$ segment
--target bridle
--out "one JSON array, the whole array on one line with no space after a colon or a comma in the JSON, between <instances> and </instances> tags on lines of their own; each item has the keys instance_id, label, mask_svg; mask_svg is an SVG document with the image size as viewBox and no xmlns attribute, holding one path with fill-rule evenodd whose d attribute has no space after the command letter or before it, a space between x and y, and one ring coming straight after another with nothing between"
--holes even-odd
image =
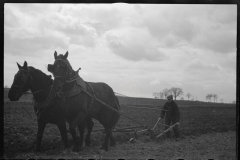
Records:
<instances>
[{"instance_id":1,"label":"bridle","mask_svg":"<svg viewBox=\"0 0 240 160\"><path fill-rule=\"evenodd\" d=\"M59 61L60 61L64 63L65 64L67 65L65 66L67 69L66 74L64 75L57 75L53 73L54 78L64 78L64 82L63 83L60 87L60 90L58 91L55 90L53 86L53 90L54 89L56 93L63 93L62 90L63 85L69 83L76 81L77 79L81 79L80 78L78 75L78 71L82 68L80 68L76 71L71 70L68 68L72 68L71 67L68 61L67 60L59 59L61 58L57 59L56 59L54 63L54 66L58 60ZM69 76L69 74L72 74L74 72L76 73L74 77L70 78ZM69 77L69 79L67 79L68 77Z\"/></svg>"},{"instance_id":2,"label":"bridle","mask_svg":"<svg viewBox=\"0 0 240 160\"><path fill-rule=\"evenodd\" d=\"M26 83L29 77L32 79L33 79L31 75L30 76L29 67L27 71L23 69L18 69L20 70L17 72L22 72L24 76L25 77L20 78L24 81L23 85L19 86L20 85L14 85L13 83L12 87L20 88L20 92L22 96L23 94L24 96L25 92L22 92L22 90ZM46 86L45 86L41 89L34 92L31 93L34 94L38 93L42 91L47 87L47 85L51 79L52 78L50 78L46 85Z\"/></svg>"},{"instance_id":3,"label":"bridle","mask_svg":"<svg viewBox=\"0 0 240 160\"><path fill-rule=\"evenodd\" d=\"M77 75L72 78L71 77L68 81L67 78L69 75L69 65L67 61L62 59L56 59L54 63L54 65L57 61L61 61L66 64L67 69L66 74L61 76L62 75L57 75L53 73L54 78L64 78L64 84L67 83L73 82L74 81L78 79L79 77ZM80 68L75 72L77 72L82 68Z\"/></svg>"},{"instance_id":4,"label":"bridle","mask_svg":"<svg viewBox=\"0 0 240 160\"><path fill-rule=\"evenodd\" d=\"M64 78L64 82L66 82L66 79L69 73L68 67L69 68L67 61L60 59L56 59L54 63L54 65L57 61L61 61L66 64L67 69L66 74L62 76L58 75L57 75L53 73L54 78Z\"/></svg>"},{"instance_id":5,"label":"bridle","mask_svg":"<svg viewBox=\"0 0 240 160\"><path fill-rule=\"evenodd\" d=\"M13 83L12 87L20 88L20 92L22 96L24 93L23 91L22 93L22 90L26 83L30 75L31 80L32 79L31 75L28 73L30 72L22 69L19 69L18 73L19 71L19 73L22 72L23 73L22 77L23 75L25 76L20 78L24 81L23 85L18 86L20 85L14 85Z\"/></svg>"}]
</instances>

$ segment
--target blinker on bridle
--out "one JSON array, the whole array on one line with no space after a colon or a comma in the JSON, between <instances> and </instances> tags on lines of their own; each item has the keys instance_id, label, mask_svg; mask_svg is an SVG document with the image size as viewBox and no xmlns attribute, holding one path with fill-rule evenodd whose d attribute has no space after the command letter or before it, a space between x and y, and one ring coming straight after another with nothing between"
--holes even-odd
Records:
<instances>
[{"instance_id":1,"label":"blinker on bridle","mask_svg":"<svg viewBox=\"0 0 240 160\"><path fill-rule=\"evenodd\" d=\"M59 58L60 59L56 59L54 63L54 66L57 61L61 61L65 64L66 64L67 69L66 74L61 76L59 75L57 75L53 73L54 78L62 78L63 77L64 78L64 82L67 83L73 82L74 81L80 77L76 76L68 80L67 79L67 78L69 74L69 65L67 61ZM80 68L75 72L78 73L78 71L82 68Z\"/></svg>"},{"instance_id":2,"label":"blinker on bridle","mask_svg":"<svg viewBox=\"0 0 240 160\"><path fill-rule=\"evenodd\" d=\"M19 86L17 85L12 85L12 87L20 88L21 89L21 93L23 96L24 93L22 91L23 86L25 86L25 85L27 81L29 76L32 80L33 79L29 72L29 69L28 71L21 69L20 68L18 72L23 72L24 74L23 73L24 77L22 77L23 82L24 81L23 85ZM37 93L45 89L47 85L45 86L41 89L37 91L31 93L33 94Z\"/></svg>"},{"instance_id":3,"label":"blinker on bridle","mask_svg":"<svg viewBox=\"0 0 240 160\"><path fill-rule=\"evenodd\" d=\"M24 81L23 85L19 86L18 85L14 85L13 83L12 87L20 88L22 90L20 90L22 95L23 94L24 94L22 91L23 86L25 86L25 85L27 81L29 76L31 77L29 78L32 78L30 74L28 73L30 72L22 69L18 69L20 70L17 72L21 72L24 74L21 76L25 76L20 79Z\"/></svg>"},{"instance_id":4,"label":"blinker on bridle","mask_svg":"<svg viewBox=\"0 0 240 160\"><path fill-rule=\"evenodd\" d=\"M63 77L66 78L68 74L68 63L64 60L60 59L56 59L54 63L54 65L57 61L61 61L64 62L67 66L66 65L67 68L66 75L60 76L61 75L56 75L54 72L53 75L55 78L59 78Z\"/></svg>"}]
</instances>

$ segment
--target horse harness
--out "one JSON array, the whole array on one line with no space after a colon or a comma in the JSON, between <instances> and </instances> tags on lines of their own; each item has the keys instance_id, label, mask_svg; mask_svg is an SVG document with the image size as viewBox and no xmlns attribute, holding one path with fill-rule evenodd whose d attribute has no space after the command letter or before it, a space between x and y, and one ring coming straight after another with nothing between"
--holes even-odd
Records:
<instances>
[{"instance_id":1,"label":"horse harness","mask_svg":"<svg viewBox=\"0 0 240 160\"><path fill-rule=\"evenodd\" d=\"M95 94L95 92L92 87L89 83L84 81L78 74L78 70L79 72L80 68L76 71L75 70L76 76L69 80L66 80L67 75L68 77L69 72L69 68L71 68L68 61L66 60L60 59L62 58L57 58L54 63L55 65L56 61L61 61L67 65L67 71L65 75L66 76L59 76L54 74L54 77L63 77L65 79L65 83L67 83L75 81L74 87L69 91L65 92L56 92L57 97L58 97L62 98L62 102L65 102L65 98L68 97L72 97L78 94L82 91L90 97L91 97L91 101L89 106L87 106L87 111L89 111L92 106L94 100L95 100L108 108L120 114L120 112L96 97ZM87 91L87 88L86 83L91 89L93 94Z\"/></svg>"},{"instance_id":2,"label":"horse harness","mask_svg":"<svg viewBox=\"0 0 240 160\"><path fill-rule=\"evenodd\" d=\"M95 92L91 85L87 82L86 82L78 75L72 79L68 81L67 82L67 83L75 81L74 85L72 89L66 92L60 92L62 91L56 92L56 96L62 99L61 103L62 102L65 103L66 99L67 98L72 97L77 95L82 91L91 95L88 91L87 93L87 86L88 84L89 86L90 87L93 94L93 96L91 96L91 101L89 105L87 105L87 110L91 110L90 109L92 106L93 102L96 97L95 96ZM65 109L67 110L66 106Z\"/></svg>"},{"instance_id":3,"label":"horse harness","mask_svg":"<svg viewBox=\"0 0 240 160\"><path fill-rule=\"evenodd\" d=\"M29 67L28 70L20 69L19 69L18 73L23 73L23 76L21 76L21 80L23 81L23 85L14 85L13 83L12 87L20 88L21 90L20 89L21 95L25 94L22 92L23 86L25 86L26 83L29 76L32 80L32 77L29 72Z\"/></svg>"}]
</instances>

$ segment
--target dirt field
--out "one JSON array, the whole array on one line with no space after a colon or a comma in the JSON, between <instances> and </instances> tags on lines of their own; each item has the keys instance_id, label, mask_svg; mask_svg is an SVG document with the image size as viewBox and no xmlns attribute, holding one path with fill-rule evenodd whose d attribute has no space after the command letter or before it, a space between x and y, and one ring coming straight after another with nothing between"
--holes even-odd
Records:
<instances>
[{"instance_id":1,"label":"dirt field","mask_svg":"<svg viewBox=\"0 0 240 160\"><path fill-rule=\"evenodd\" d=\"M111 147L108 152L100 152L99 149L102 143L104 136L103 132L92 132L92 145L89 147L85 147L78 153L74 153L70 150L63 150L64 146L59 133L57 126L48 124L44 132L42 144L42 152L38 153L34 152L37 128L37 122L31 102L10 102L4 101L4 158L82 158L86 159L93 158L97 159L106 158L133 158L142 159L153 158L157 159L161 158L172 159L182 158L186 159L201 158L206 159L210 158L217 159L236 159L236 106L228 104L217 104L200 102L176 101L179 105L181 114L180 129L182 138L177 142L172 139L163 138L151 140L147 134L138 134L138 138L135 143L128 142L130 138L134 137L134 133L123 133L113 132L117 142L116 147ZM141 98L127 98L119 97L122 113L123 113L150 127L154 125L159 117L160 111L156 107L161 108L166 101L160 100ZM116 128L134 126L139 125L121 116ZM163 127L159 124L154 132L156 136L162 131ZM96 120L94 129L103 128ZM71 145L72 143L70 134L67 134Z\"/></svg>"}]
</instances>

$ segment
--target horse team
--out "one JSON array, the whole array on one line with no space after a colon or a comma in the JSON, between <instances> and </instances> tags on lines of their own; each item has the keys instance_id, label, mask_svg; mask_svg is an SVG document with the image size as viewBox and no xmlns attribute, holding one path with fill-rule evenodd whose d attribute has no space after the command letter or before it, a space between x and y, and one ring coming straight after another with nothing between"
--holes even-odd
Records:
<instances>
[{"instance_id":1,"label":"horse team","mask_svg":"<svg viewBox=\"0 0 240 160\"><path fill-rule=\"evenodd\" d=\"M38 129L37 134L36 151L40 151L41 142L46 124L50 123L57 125L66 149L69 148L67 135L66 122L67 121L69 125L69 129L73 139L73 147L71 151L78 152L80 147L83 145L84 129L87 125L88 131L85 140L85 145L90 147L91 141L90 135L94 125L92 118L98 120L104 127L106 135L101 149L107 151L109 146L109 140L110 142L110 147L116 145L112 132L119 119L120 115L119 112L120 108L118 100L111 87L104 83L100 83L86 82L78 75L78 71L74 71L67 58L69 53L67 51L64 55L60 54L59 56L55 50L54 56L55 60L53 64L48 64L48 71L52 73L55 79L53 79L38 69L28 65L26 60L22 66L17 63L19 71L15 74L13 83L8 94L10 101L18 101L21 96L29 90L30 90L33 95L34 101L34 111L37 116ZM80 135L79 141L76 134L76 128L78 128ZM99 99L105 103L100 103L95 99ZM105 104L111 107L110 108L105 106Z\"/></svg>"}]
</instances>

